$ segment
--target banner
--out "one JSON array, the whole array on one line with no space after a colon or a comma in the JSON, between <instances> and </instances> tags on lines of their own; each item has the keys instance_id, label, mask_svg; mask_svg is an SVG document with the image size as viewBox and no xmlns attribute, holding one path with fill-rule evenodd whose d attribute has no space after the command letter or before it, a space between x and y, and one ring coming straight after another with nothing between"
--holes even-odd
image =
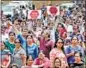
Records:
<instances>
[{"instance_id":1,"label":"banner","mask_svg":"<svg viewBox=\"0 0 86 68\"><path fill-rule=\"evenodd\" d=\"M29 10L28 13L28 19L41 19L41 10Z\"/></svg>"},{"instance_id":2,"label":"banner","mask_svg":"<svg viewBox=\"0 0 86 68\"><path fill-rule=\"evenodd\" d=\"M48 15L52 15L55 16L60 14L59 5L58 7L54 6L47 6L47 13Z\"/></svg>"}]
</instances>

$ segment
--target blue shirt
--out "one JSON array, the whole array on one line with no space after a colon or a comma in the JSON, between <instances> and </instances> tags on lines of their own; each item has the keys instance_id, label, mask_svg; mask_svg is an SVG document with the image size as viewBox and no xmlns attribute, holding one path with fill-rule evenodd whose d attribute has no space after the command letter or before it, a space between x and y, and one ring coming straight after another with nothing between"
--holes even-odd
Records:
<instances>
[{"instance_id":1,"label":"blue shirt","mask_svg":"<svg viewBox=\"0 0 86 68\"><path fill-rule=\"evenodd\" d=\"M27 45L27 54L28 56L31 55L33 59L37 58L38 56L38 46L35 44L34 44L31 46Z\"/></svg>"},{"instance_id":2,"label":"blue shirt","mask_svg":"<svg viewBox=\"0 0 86 68\"><path fill-rule=\"evenodd\" d=\"M81 46L79 45L75 46L77 47L68 46L65 51L65 54L68 54L74 52L78 52L82 54L83 56L83 51ZM75 61L74 56L71 56L67 58L68 63L74 63Z\"/></svg>"},{"instance_id":3,"label":"blue shirt","mask_svg":"<svg viewBox=\"0 0 86 68\"><path fill-rule=\"evenodd\" d=\"M69 36L72 38L75 36L77 36L78 39L82 41L83 41L83 38L81 34L77 34L73 33Z\"/></svg>"}]
</instances>

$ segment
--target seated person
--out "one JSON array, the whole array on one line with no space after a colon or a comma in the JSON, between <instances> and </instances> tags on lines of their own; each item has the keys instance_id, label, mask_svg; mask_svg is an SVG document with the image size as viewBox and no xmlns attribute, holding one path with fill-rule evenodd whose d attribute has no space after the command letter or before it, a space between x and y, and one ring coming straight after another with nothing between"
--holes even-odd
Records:
<instances>
[{"instance_id":1,"label":"seated person","mask_svg":"<svg viewBox=\"0 0 86 68\"><path fill-rule=\"evenodd\" d=\"M76 52L75 55L75 57L74 68L78 67L79 68L84 68L84 64L81 58L82 54L81 56L81 53Z\"/></svg>"},{"instance_id":2,"label":"seated person","mask_svg":"<svg viewBox=\"0 0 86 68\"><path fill-rule=\"evenodd\" d=\"M50 68L50 62L48 58L46 57L45 56L42 51L41 51L38 56L39 57L35 59L32 65L32 68L36 67L41 68Z\"/></svg>"}]
</instances>

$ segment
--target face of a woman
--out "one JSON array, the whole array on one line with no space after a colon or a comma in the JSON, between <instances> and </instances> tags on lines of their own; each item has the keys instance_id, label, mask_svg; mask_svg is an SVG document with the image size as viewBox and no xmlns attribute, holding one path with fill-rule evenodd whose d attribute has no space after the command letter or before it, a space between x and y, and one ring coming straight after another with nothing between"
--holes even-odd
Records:
<instances>
[{"instance_id":1,"label":"face of a woman","mask_svg":"<svg viewBox=\"0 0 86 68\"><path fill-rule=\"evenodd\" d=\"M44 57L44 54L43 53L39 53L39 56L37 56L41 59L45 58Z\"/></svg>"},{"instance_id":2,"label":"face of a woman","mask_svg":"<svg viewBox=\"0 0 86 68\"><path fill-rule=\"evenodd\" d=\"M58 48L62 48L63 44L63 42L60 38L56 44Z\"/></svg>"},{"instance_id":3,"label":"face of a woman","mask_svg":"<svg viewBox=\"0 0 86 68\"><path fill-rule=\"evenodd\" d=\"M28 36L27 38L27 42L31 43L33 41L31 36Z\"/></svg>"},{"instance_id":4,"label":"face of a woman","mask_svg":"<svg viewBox=\"0 0 86 68\"><path fill-rule=\"evenodd\" d=\"M15 42L16 47L20 47L21 45L19 40L17 38Z\"/></svg>"},{"instance_id":5,"label":"face of a woman","mask_svg":"<svg viewBox=\"0 0 86 68\"><path fill-rule=\"evenodd\" d=\"M78 41L76 37L75 36L72 40L72 44L76 44Z\"/></svg>"},{"instance_id":6,"label":"face of a woman","mask_svg":"<svg viewBox=\"0 0 86 68\"><path fill-rule=\"evenodd\" d=\"M3 42L1 45L1 50L5 49L5 46Z\"/></svg>"},{"instance_id":7,"label":"face of a woman","mask_svg":"<svg viewBox=\"0 0 86 68\"><path fill-rule=\"evenodd\" d=\"M12 32L9 36L10 39L15 39L15 36Z\"/></svg>"},{"instance_id":8,"label":"face of a woman","mask_svg":"<svg viewBox=\"0 0 86 68\"><path fill-rule=\"evenodd\" d=\"M80 54L78 53L76 53L75 56L75 60L76 62L80 62L81 60Z\"/></svg>"},{"instance_id":9,"label":"face of a woman","mask_svg":"<svg viewBox=\"0 0 86 68\"><path fill-rule=\"evenodd\" d=\"M74 33L77 33L78 31L78 27L76 26L73 27Z\"/></svg>"},{"instance_id":10,"label":"face of a woman","mask_svg":"<svg viewBox=\"0 0 86 68\"><path fill-rule=\"evenodd\" d=\"M59 59L56 59L55 62L55 67L57 67L55 68L60 67L60 63Z\"/></svg>"},{"instance_id":11,"label":"face of a woman","mask_svg":"<svg viewBox=\"0 0 86 68\"><path fill-rule=\"evenodd\" d=\"M25 36L29 35L28 34L28 30L23 30L22 34Z\"/></svg>"},{"instance_id":12,"label":"face of a woman","mask_svg":"<svg viewBox=\"0 0 86 68\"><path fill-rule=\"evenodd\" d=\"M57 28L59 31L62 27L62 25L59 24Z\"/></svg>"}]
</instances>

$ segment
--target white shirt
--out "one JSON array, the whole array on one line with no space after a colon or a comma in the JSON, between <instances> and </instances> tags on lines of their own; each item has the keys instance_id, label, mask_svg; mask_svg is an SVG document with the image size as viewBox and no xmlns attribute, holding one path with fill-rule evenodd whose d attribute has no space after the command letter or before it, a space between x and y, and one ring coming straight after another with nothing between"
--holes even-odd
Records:
<instances>
[{"instance_id":1,"label":"white shirt","mask_svg":"<svg viewBox=\"0 0 86 68\"><path fill-rule=\"evenodd\" d=\"M9 35L5 33L3 36L3 33L1 39L2 37L2 41L6 41L6 39L10 38L7 36Z\"/></svg>"}]
</instances>

